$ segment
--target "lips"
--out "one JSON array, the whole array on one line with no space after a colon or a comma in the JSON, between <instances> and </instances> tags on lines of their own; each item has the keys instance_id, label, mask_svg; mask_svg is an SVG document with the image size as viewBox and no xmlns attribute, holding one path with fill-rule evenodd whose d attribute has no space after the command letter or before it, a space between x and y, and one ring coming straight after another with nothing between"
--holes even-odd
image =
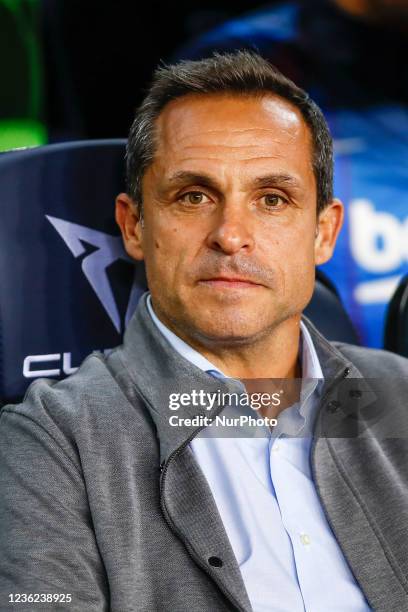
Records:
<instances>
[{"instance_id":1,"label":"lips","mask_svg":"<svg viewBox=\"0 0 408 612\"><path fill-rule=\"evenodd\" d=\"M242 277L230 277L219 276L215 277L200 279L199 283L203 283L217 287L235 288L258 287L262 285L250 279Z\"/></svg>"}]
</instances>

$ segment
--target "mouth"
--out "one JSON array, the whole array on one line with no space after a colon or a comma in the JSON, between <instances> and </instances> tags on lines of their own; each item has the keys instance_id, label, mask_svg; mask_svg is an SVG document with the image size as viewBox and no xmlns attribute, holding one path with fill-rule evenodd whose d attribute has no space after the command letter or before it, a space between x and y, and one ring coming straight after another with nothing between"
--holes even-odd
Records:
<instances>
[{"instance_id":1,"label":"mouth","mask_svg":"<svg viewBox=\"0 0 408 612\"><path fill-rule=\"evenodd\" d=\"M218 289L252 289L261 287L262 285L252 280L238 277L213 277L206 279L200 279L199 284Z\"/></svg>"}]
</instances>

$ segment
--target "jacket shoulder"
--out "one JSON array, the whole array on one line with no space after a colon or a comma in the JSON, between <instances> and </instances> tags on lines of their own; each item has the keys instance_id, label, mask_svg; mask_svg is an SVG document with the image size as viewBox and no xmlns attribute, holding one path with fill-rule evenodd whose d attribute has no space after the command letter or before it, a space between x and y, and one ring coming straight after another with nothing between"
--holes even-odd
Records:
<instances>
[{"instance_id":1,"label":"jacket shoulder","mask_svg":"<svg viewBox=\"0 0 408 612\"><path fill-rule=\"evenodd\" d=\"M106 394L112 395L115 391L112 376L105 364L104 355L95 352L89 355L82 363L76 372L62 380L56 380L44 378L40 378L31 383L26 392L23 400L20 404L4 406L3 410L13 410L22 414L33 416L34 412L40 405L62 407L67 417L70 413L74 415L89 404L92 404L92 400L98 399Z\"/></svg>"},{"instance_id":2,"label":"jacket shoulder","mask_svg":"<svg viewBox=\"0 0 408 612\"><path fill-rule=\"evenodd\" d=\"M76 444L77 439L83 437L86 431L108 427L112 419L112 412L119 419L126 419L132 407L130 403L113 374L107 366L105 357L99 353L92 353L84 361L75 373L63 380L59 381L48 379L37 379L29 387L21 404L7 405L1 409L1 423L4 428L10 419L30 422L32 427L43 430L64 446Z\"/></svg>"},{"instance_id":3,"label":"jacket shoulder","mask_svg":"<svg viewBox=\"0 0 408 612\"><path fill-rule=\"evenodd\" d=\"M379 349L368 348L350 344L338 342L331 342L331 344L360 370L364 377L371 378L377 378L383 376L395 378L408 377L408 359L399 355L385 350Z\"/></svg>"}]
</instances>

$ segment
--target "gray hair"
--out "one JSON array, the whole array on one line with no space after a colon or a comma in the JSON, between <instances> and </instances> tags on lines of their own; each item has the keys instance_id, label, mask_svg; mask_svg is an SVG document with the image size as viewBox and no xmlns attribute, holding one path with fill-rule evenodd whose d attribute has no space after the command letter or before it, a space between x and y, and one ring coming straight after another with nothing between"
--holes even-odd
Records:
<instances>
[{"instance_id":1,"label":"gray hair","mask_svg":"<svg viewBox=\"0 0 408 612\"><path fill-rule=\"evenodd\" d=\"M332 139L325 119L322 112L305 91L297 86L264 58L252 51L239 51L232 53L216 53L211 57L197 61L184 61L171 65L164 65L157 68L147 94L137 110L129 135L126 154L126 174L128 194L138 206L142 207L142 181L144 173L153 160L156 147L156 137L155 122L166 104L173 100L191 94L201 94L206 95L223 93L246 96L271 94L279 96L298 108L311 132L312 140L312 163L317 189L317 209L318 213L333 199L333 148Z\"/></svg>"}]
</instances>

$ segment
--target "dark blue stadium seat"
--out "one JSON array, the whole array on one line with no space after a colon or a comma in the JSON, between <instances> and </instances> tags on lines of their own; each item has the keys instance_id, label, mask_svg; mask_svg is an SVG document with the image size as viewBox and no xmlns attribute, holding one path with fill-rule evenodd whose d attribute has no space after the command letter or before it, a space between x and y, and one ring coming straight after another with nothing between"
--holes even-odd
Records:
<instances>
[{"instance_id":1,"label":"dark blue stadium seat","mask_svg":"<svg viewBox=\"0 0 408 612\"><path fill-rule=\"evenodd\" d=\"M65 143L9 153L0 155L1 256L0 261L0 399L2 403L19 400L32 379L42 376L62 377L74 371L84 357L94 350L107 350L120 343L124 327L146 285L143 265L131 262L123 249L120 234L114 220L114 197L123 188L124 140ZM331 339L356 341L354 331L335 292L318 279L314 296L307 313L318 327Z\"/></svg>"},{"instance_id":2,"label":"dark blue stadium seat","mask_svg":"<svg viewBox=\"0 0 408 612\"><path fill-rule=\"evenodd\" d=\"M123 328L139 297L146 288L143 265L134 266L124 251L119 231L114 220L114 197L123 188L124 140L111 141L92 141L65 143L3 154L0 158L1 253L0 266L0 396L3 402L18 399L32 380L40 376L63 376L69 374L90 351L108 349L120 343Z\"/></svg>"},{"instance_id":3,"label":"dark blue stadium seat","mask_svg":"<svg viewBox=\"0 0 408 612\"><path fill-rule=\"evenodd\" d=\"M339 341L354 344L361 344L357 333L347 313L342 304L338 291L330 280L321 270L317 269L314 293L311 301L305 309L304 313L327 339L334 341Z\"/></svg>"},{"instance_id":4,"label":"dark blue stadium seat","mask_svg":"<svg viewBox=\"0 0 408 612\"><path fill-rule=\"evenodd\" d=\"M408 357L408 273L400 281L390 301L387 309L384 340L384 349L395 352L405 357Z\"/></svg>"}]
</instances>

